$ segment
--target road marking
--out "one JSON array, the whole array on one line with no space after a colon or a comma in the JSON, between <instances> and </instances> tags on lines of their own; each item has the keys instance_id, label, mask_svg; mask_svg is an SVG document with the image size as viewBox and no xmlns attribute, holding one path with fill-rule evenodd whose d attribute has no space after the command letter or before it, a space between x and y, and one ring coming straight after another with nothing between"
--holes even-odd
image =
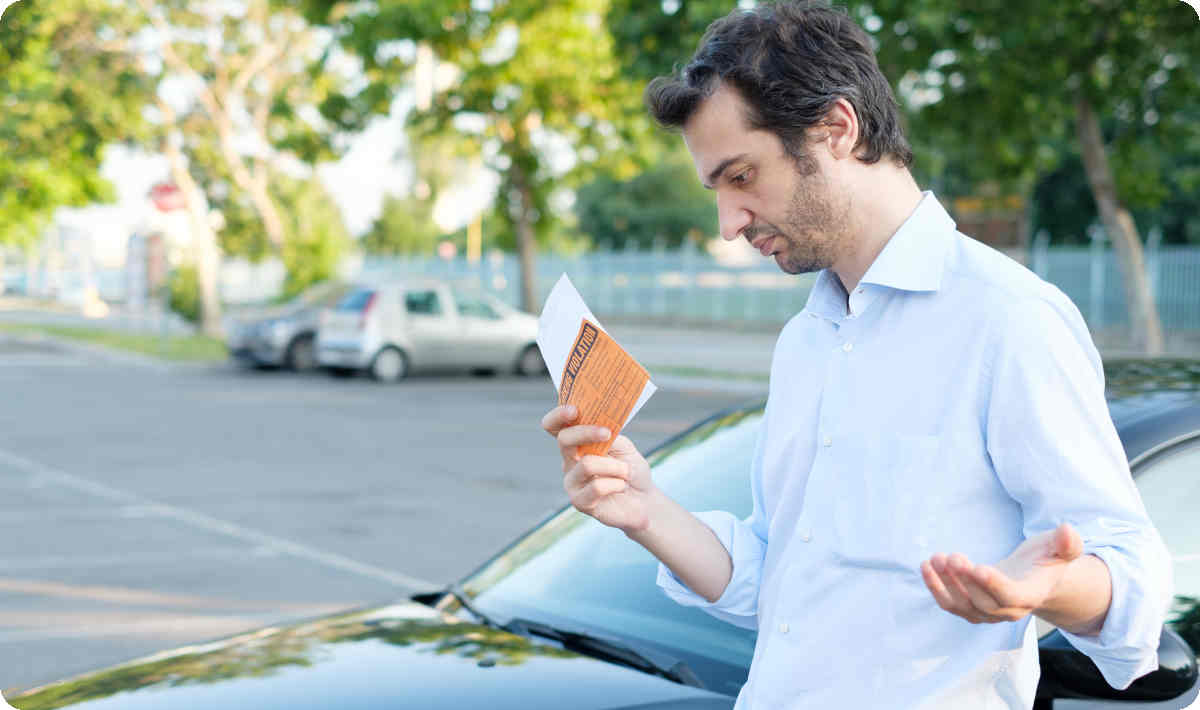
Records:
<instances>
[{"instance_id":1,"label":"road marking","mask_svg":"<svg viewBox=\"0 0 1200 710\"><path fill-rule=\"evenodd\" d=\"M0 448L0 460L43 481L56 484L95 496L123 506L140 506L161 517L200 529L221 534L259 546L264 546L292 556L346 572L416 591L432 591L445 586L430 581L377 567L334 553L324 551L181 507L157 502L133 493L67 473Z\"/></svg>"},{"instance_id":2,"label":"road marking","mask_svg":"<svg viewBox=\"0 0 1200 710\"><path fill-rule=\"evenodd\" d=\"M203 558L229 560L246 560L247 554L245 548L223 547L200 547L164 554L154 555L150 554L136 555L125 554L74 556L56 556L46 555L30 558L0 558L0 569L10 572L20 570L81 569L86 568L174 563L190 558ZM260 556L255 550L250 555Z\"/></svg>"},{"instance_id":3,"label":"road marking","mask_svg":"<svg viewBox=\"0 0 1200 710\"><path fill-rule=\"evenodd\" d=\"M54 581L0 578L0 592L5 592L63 599L73 599L124 605L140 605L208 610L232 610L265 612L286 611L307 614L331 613L352 606L345 603L332 604L285 602L287 601L225 599L164 593L128 587L66 584ZM0 611L0 621L4 618L5 612Z\"/></svg>"},{"instance_id":4,"label":"road marking","mask_svg":"<svg viewBox=\"0 0 1200 710\"><path fill-rule=\"evenodd\" d=\"M0 642L23 642L64 638L73 639L89 638L142 637L173 639L184 641L207 636L230 635L261 627L276 620L277 616L272 614L211 616L205 615L153 612L140 610L135 612L40 612L36 615L29 613L0 613L0 626L7 627L0 632ZM324 608L313 610L320 614L332 613L345 607Z\"/></svg>"}]
</instances>

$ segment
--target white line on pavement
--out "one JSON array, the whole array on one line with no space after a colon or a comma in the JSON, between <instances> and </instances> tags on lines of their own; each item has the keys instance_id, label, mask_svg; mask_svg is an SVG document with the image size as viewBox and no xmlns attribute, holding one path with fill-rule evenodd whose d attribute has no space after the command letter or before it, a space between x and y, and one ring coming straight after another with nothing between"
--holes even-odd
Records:
<instances>
[{"instance_id":1,"label":"white line on pavement","mask_svg":"<svg viewBox=\"0 0 1200 710\"><path fill-rule=\"evenodd\" d=\"M235 538L339 570L418 591L430 591L442 587L437 583L373 566L338 554L324 551L187 509L154 501L138 495L61 471L0 448L0 461L33 475L44 481L87 493L118 504L143 506L159 516L201 529Z\"/></svg>"}]
</instances>

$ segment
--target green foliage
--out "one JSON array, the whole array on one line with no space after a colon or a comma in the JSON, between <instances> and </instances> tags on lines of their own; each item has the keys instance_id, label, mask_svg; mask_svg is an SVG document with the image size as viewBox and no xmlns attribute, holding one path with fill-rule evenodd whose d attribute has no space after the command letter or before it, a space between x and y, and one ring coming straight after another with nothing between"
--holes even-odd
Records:
<instances>
[{"instance_id":1,"label":"green foliage","mask_svg":"<svg viewBox=\"0 0 1200 710\"><path fill-rule=\"evenodd\" d=\"M135 69L129 57L107 40L129 32L137 23L124 6L104 0L62 0L51 3L26 0L6 9L0 28L0 95L5 103L0 115L0 243L29 247L36 242L58 206L76 206L112 199L114 190L99 174L105 144L134 138L145 134L141 111L150 88Z\"/></svg>"},{"instance_id":2,"label":"green foliage","mask_svg":"<svg viewBox=\"0 0 1200 710\"><path fill-rule=\"evenodd\" d=\"M281 298L287 300L312 284L332 277L351 240L338 207L316 176L302 180L279 174L272 174L269 191L284 220L285 242L278 255L283 260L287 273ZM243 193L232 193L226 199L215 204L225 217L225 224L218 235L222 252L257 262L274 254L257 212Z\"/></svg>"},{"instance_id":3,"label":"green foliage","mask_svg":"<svg viewBox=\"0 0 1200 710\"><path fill-rule=\"evenodd\" d=\"M669 5L641 0L612 0L605 20L618 46L624 72L643 79L670 73L676 67L685 65L697 48L700 37L711 22L729 12L736 4L727 0L680 0Z\"/></svg>"},{"instance_id":4,"label":"green foliage","mask_svg":"<svg viewBox=\"0 0 1200 710\"><path fill-rule=\"evenodd\" d=\"M1099 0L1089 3L1048 3L989 0L966 5L948 0L923 0L919 3L892 0L855 8L860 21L876 16L880 63L901 88L913 129L940 137L952 136L960 152L959 161L977 181L999 181L1022 190L1061 161L1075 137L1075 98L1086 95L1102 118L1120 195L1134 206L1153 206L1165 199L1161 172L1153 169L1154 156L1168 153L1183 140L1196 139L1195 100L1200 94L1196 74L1200 61L1193 13L1185 4Z\"/></svg>"},{"instance_id":5,"label":"green foliage","mask_svg":"<svg viewBox=\"0 0 1200 710\"><path fill-rule=\"evenodd\" d=\"M901 101L916 159L913 171L922 182L951 195L967 195L984 186L1025 195L1040 178L1046 181L1040 195L1062 187L1039 211L1048 216L1065 206L1082 210L1091 199L1078 191L1086 188L1075 147L1074 102L1077 91L1089 97L1101 118L1119 193L1142 221L1161 222L1168 240L1185 240L1200 230L1187 216L1197 211L1187 196L1200 192L1200 50L1195 13L1184 3L1104 0L1082 3L988 0L966 4L952 0L877 0L845 2L849 12L875 38L878 60ZM706 24L728 12L732 3L709 0L680 0L669 15L660 3L613 0L608 18L625 70L644 80L682 66L694 52ZM1093 220L1094 204L1081 219L1084 226ZM1078 220L1072 219L1071 231L1079 234Z\"/></svg>"},{"instance_id":6,"label":"green foliage","mask_svg":"<svg viewBox=\"0 0 1200 710\"><path fill-rule=\"evenodd\" d=\"M1200 599L1186 596L1176 596L1173 611L1173 617L1170 621L1172 626L1189 645L1193 649L1200 649Z\"/></svg>"},{"instance_id":7,"label":"green foliage","mask_svg":"<svg viewBox=\"0 0 1200 710\"><path fill-rule=\"evenodd\" d=\"M432 254L442 233L432 219L433 198L423 200L410 196L404 197L386 195L381 212L362 239L363 251L375 255Z\"/></svg>"},{"instance_id":8,"label":"green foliage","mask_svg":"<svg viewBox=\"0 0 1200 710\"><path fill-rule=\"evenodd\" d=\"M428 44L440 61L453 64L461 74L449 89L434 94L429 109L413 111L409 128L418 146L431 138L458 143L458 155L481 160L501 175L496 216L512 227L520 219L530 220L543 244L563 216L550 207L550 193L610 169L627 178L640 168L636 137L651 135L641 110L637 86L620 72L611 39L604 26L608 0L567 0L551 3L521 0L485 4L459 0L382 0L376 12L354 13L349 3L311 0L305 4L310 17L337 27L347 47L363 59L368 78L391 91L410 80L411 58L379 51L400 38ZM552 142L567 148L576 156L572 165L558 167L549 160ZM356 96L346 97L339 104L345 111L364 110L371 103Z\"/></svg>"},{"instance_id":9,"label":"green foliage","mask_svg":"<svg viewBox=\"0 0 1200 710\"><path fill-rule=\"evenodd\" d=\"M653 167L630 180L621 181L604 174L578 190L575 206L580 228L595 243L622 249L631 244L644 249L657 244L677 248L686 238L714 233L718 217L713 196L701 187L690 164L678 158Z\"/></svg>"},{"instance_id":10,"label":"green foliage","mask_svg":"<svg viewBox=\"0 0 1200 710\"><path fill-rule=\"evenodd\" d=\"M273 184L279 203L283 208L287 236L281 254L287 273L281 298L289 299L317 282L328 280L336 275L337 267L350 242L339 208L316 178L300 181L281 176Z\"/></svg>"},{"instance_id":11,"label":"green foliage","mask_svg":"<svg viewBox=\"0 0 1200 710\"><path fill-rule=\"evenodd\" d=\"M201 315L201 306L200 287L198 273L194 265L186 264L178 267L169 274L167 283L169 308L189 322L199 323Z\"/></svg>"}]
</instances>

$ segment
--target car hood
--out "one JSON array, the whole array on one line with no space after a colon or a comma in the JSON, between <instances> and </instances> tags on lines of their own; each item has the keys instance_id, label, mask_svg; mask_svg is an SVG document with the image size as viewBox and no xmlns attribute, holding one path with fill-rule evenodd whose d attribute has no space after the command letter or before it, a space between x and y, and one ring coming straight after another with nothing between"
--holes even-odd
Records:
<instances>
[{"instance_id":1,"label":"car hood","mask_svg":"<svg viewBox=\"0 0 1200 710\"><path fill-rule=\"evenodd\" d=\"M286 626L274 627L212 643L187 647L27 691L7 700L19 710L70 708L77 710L210 710L217 708L370 710L416 708L430 710L486 707L498 710L570 707L574 710L667 710L732 708L733 698L678 684L625 667L585 657L544 643L456 619L421 605L409 602Z\"/></svg>"}]
</instances>

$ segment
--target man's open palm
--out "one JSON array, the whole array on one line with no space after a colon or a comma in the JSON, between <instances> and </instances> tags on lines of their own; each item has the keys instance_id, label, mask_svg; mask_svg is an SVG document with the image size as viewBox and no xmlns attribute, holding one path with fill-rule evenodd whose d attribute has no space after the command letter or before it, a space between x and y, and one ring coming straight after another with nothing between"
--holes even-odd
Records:
<instances>
[{"instance_id":1,"label":"man's open palm","mask_svg":"<svg viewBox=\"0 0 1200 710\"><path fill-rule=\"evenodd\" d=\"M1031 537L1020 545L1005 559L993 565L977 565L961 554L938 554L921 564L922 575L928 589L942 608L974 623L993 623L1019 620L1043 607L1055 592L1070 563L1080 557L1083 548L1081 536L1070 525L1064 524L1053 530Z\"/></svg>"}]
</instances>

